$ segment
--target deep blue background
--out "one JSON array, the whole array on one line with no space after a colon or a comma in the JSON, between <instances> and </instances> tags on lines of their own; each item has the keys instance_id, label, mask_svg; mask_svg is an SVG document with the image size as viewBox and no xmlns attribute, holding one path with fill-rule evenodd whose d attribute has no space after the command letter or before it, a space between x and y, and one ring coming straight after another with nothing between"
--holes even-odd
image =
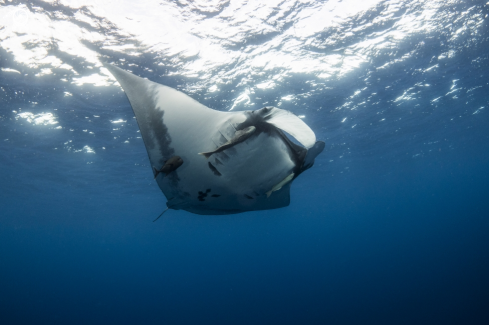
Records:
<instances>
[{"instance_id":1,"label":"deep blue background","mask_svg":"<svg viewBox=\"0 0 489 325\"><path fill-rule=\"evenodd\" d=\"M482 153L471 149L430 158L415 166L392 166L387 170L376 168L360 170L343 177L327 176L328 184L318 184L311 171L295 184L292 191L293 203L289 208L227 217L203 217L173 210L157 223L152 223L155 203L162 201L155 185L139 195L97 194L97 183L87 187L85 195L77 197L66 195L57 198L39 191L35 197L18 195L3 206L0 253L2 257L0 298L2 322L10 324L45 323L167 323L172 324L207 323L256 323L415 324L486 324L489 299L489 263L488 256L489 204L488 149Z\"/></svg>"}]
</instances>

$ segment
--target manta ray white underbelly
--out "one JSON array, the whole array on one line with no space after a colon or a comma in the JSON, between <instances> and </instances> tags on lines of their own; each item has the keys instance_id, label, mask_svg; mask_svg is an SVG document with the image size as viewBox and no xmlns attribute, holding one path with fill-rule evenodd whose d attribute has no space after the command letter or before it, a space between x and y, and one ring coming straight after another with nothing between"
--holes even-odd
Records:
<instances>
[{"instance_id":1,"label":"manta ray white underbelly","mask_svg":"<svg viewBox=\"0 0 489 325\"><path fill-rule=\"evenodd\" d=\"M255 111L227 112L216 111L203 105L181 92L136 76L117 67L106 65L125 91L136 117L158 185L167 198L168 209L181 209L198 214L230 214L248 211L278 208L290 205L290 184L299 174L313 165L315 157L324 149L324 142L317 141L314 132L299 118L290 112L273 107L266 107ZM303 146L291 142L283 131L297 139ZM179 164L170 164L169 162L182 160ZM214 152L207 156L198 153Z\"/></svg>"}]
</instances>

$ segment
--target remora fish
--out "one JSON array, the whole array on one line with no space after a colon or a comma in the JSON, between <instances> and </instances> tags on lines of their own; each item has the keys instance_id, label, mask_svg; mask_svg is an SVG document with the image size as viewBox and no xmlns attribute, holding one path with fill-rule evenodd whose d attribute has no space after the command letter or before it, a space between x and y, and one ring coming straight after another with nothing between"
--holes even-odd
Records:
<instances>
[{"instance_id":1,"label":"remora fish","mask_svg":"<svg viewBox=\"0 0 489 325\"><path fill-rule=\"evenodd\" d=\"M238 130L233 137L225 143L220 146L216 149L212 151L208 152L200 153L199 154L203 155L207 158L209 158L212 154L221 152L238 144L248 139L255 132L256 128L255 126L249 126L242 130Z\"/></svg>"},{"instance_id":2,"label":"remora fish","mask_svg":"<svg viewBox=\"0 0 489 325\"><path fill-rule=\"evenodd\" d=\"M162 169L158 170L154 167L153 166L154 174L154 179L155 177L155 180L159 173L164 173L166 177L170 172L174 171L183 164L183 160L178 156L173 156L164 162L164 165L160 168Z\"/></svg>"}]
</instances>

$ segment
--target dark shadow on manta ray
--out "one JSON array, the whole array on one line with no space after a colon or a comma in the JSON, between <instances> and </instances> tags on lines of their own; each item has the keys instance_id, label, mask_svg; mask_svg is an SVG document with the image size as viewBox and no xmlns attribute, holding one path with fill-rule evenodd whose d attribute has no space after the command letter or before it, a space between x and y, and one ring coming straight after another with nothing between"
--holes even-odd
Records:
<instances>
[{"instance_id":1,"label":"dark shadow on manta ray","mask_svg":"<svg viewBox=\"0 0 489 325\"><path fill-rule=\"evenodd\" d=\"M324 150L324 142L316 140L314 132L299 118L290 112L274 107L266 107L255 111L223 112L210 109L179 91L136 76L119 68L109 65L105 65L121 85L125 92L136 116L152 168L159 169L170 157L179 156L184 162L166 176L160 174L155 177L160 188L168 199L167 204L168 209L182 209L193 213L205 215L219 215L278 208L287 206L290 202L290 187L293 180L304 171L313 166L314 158ZM285 133L293 137L298 143L291 141ZM251 127L253 132L243 132ZM198 155L203 152L212 154Z\"/></svg>"}]
</instances>

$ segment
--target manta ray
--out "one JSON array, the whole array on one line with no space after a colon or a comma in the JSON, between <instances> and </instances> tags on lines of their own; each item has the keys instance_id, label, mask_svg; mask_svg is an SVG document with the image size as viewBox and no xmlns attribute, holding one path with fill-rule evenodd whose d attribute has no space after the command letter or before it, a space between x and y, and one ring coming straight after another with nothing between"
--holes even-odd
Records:
<instances>
[{"instance_id":1,"label":"manta ray","mask_svg":"<svg viewBox=\"0 0 489 325\"><path fill-rule=\"evenodd\" d=\"M294 179L312 166L317 155L323 151L325 143L317 140L314 132L298 117L289 111L273 107L265 107L257 110L229 112L218 111L207 107L178 90L141 78L112 65L104 65L121 85L134 111L149 158L155 180L167 199L167 209L183 210L200 215L222 215L239 213L248 211L272 209L288 206L290 202L290 187Z\"/></svg>"}]
</instances>

